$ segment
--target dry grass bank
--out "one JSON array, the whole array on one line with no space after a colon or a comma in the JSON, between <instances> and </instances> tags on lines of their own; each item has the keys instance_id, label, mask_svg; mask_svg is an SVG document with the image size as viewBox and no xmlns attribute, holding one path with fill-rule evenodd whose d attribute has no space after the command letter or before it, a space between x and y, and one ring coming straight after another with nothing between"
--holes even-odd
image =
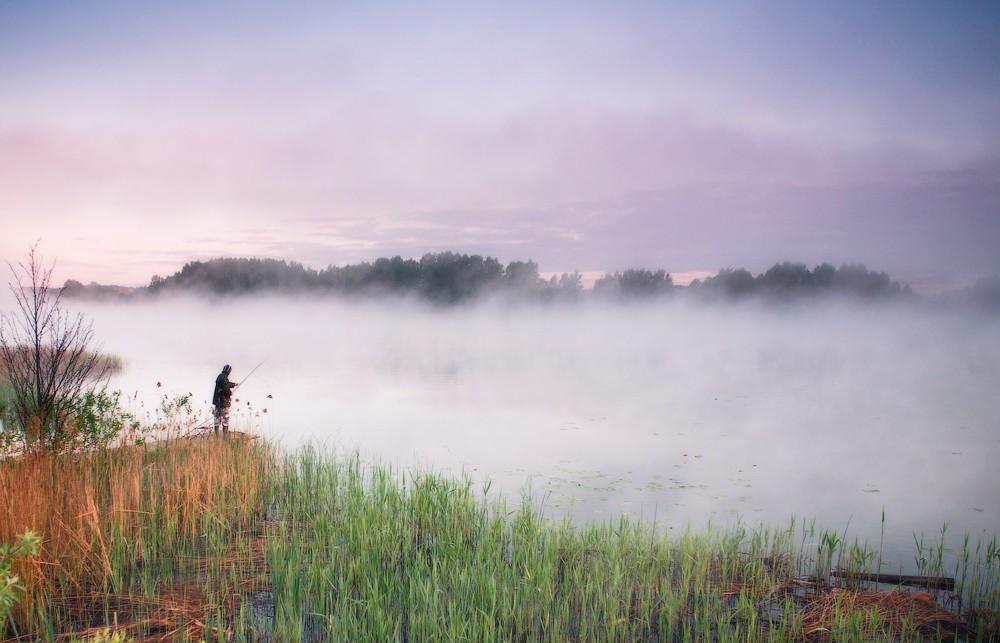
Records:
<instances>
[{"instance_id":1,"label":"dry grass bank","mask_svg":"<svg viewBox=\"0 0 1000 643\"><path fill-rule=\"evenodd\" d=\"M187 605L190 598L205 599L205 592L196 571L206 560L239 554L232 549L241 538L259 528L267 502L276 455L266 444L234 440L175 441L167 444L104 450L88 454L37 455L0 462L0 542L9 542L27 529L43 536L41 554L16 564L15 570L27 585L27 597L14 608L13 621L19 633L56 633L84 629L116 620L123 625L132 620L170 620L168 632L184 619L164 618L171 605ZM201 617L203 605L199 602L195 613Z\"/></svg>"}]
</instances>

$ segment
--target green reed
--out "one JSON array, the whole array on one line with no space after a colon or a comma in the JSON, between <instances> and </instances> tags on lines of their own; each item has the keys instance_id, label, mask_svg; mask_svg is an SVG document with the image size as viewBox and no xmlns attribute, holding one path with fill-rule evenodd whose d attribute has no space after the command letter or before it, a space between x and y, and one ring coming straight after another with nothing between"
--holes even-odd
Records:
<instances>
[{"instance_id":1,"label":"green reed","mask_svg":"<svg viewBox=\"0 0 1000 643\"><path fill-rule=\"evenodd\" d=\"M786 526L736 524L684 530L676 536L626 517L588 525L548 519L528 496L511 502L471 479L402 470L310 447L282 455L262 442L209 440L168 444L47 463L46 475L65 480L72 502L45 495L50 517L32 528L48 540L35 572L43 577L8 635L52 641L63 634L111 627L136 639L191 640L568 641L763 640L938 640L958 630L919 622L919 613L894 619L855 598L875 584L848 581L845 592L830 592L831 571L875 572L883 566L881 550L793 517ZM956 609L966 620L965 637L987 641L1000 609L1000 562L996 538L974 544L967 537L955 553ZM931 546L915 538L915 557L921 571L943 573L948 551L945 528ZM25 472L0 470L0 479L12 489ZM817 621L817 606L825 599L823 621Z\"/></svg>"}]
</instances>

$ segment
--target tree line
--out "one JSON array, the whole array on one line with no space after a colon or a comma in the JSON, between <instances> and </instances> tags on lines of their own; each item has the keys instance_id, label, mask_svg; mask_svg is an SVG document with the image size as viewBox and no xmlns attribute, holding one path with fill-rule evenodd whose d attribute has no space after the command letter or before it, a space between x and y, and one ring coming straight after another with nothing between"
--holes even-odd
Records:
<instances>
[{"instance_id":1,"label":"tree line","mask_svg":"<svg viewBox=\"0 0 1000 643\"><path fill-rule=\"evenodd\" d=\"M827 294L839 294L868 299L889 299L913 296L910 288L892 279L887 273L869 269L861 264L844 264L838 267L826 262L810 269L805 263L782 262L757 275L743 268L726 268L713 276L692 282L689 287L678 287L666 270L631 269L606 274L595 282L592 292L585 292L580 272L541 277L535 261L513 261L505 265L495 257L448 252L426 254L419 259L394 257L315 270L296 262L256 258L226 258L188 262L178 272L166 277L154 276L148 286L132 289L67 281L63 290L69 296L129 297L191 292L221 295L269 292L329 293L343 295L410 295L436 303L453 304L500 293L530 300L572 300L585 296L609 299L649 299L683 291L695 297L735 299L754 296L781 299Z\"/></svg>"},{"instance_id":2,"label":"tree line","mask_svg":"<svg viewBox=\"0 0 1000 643\"><path fill-rule=\"evenodd\" d=\"M446 252L426 254L418 260L398 256L316 270L296 262L256 258L226 258L188 262L177 272L167 277L154 276L147 286L131 290L96 284L86 285L72 280L65 282L64 291L68 295L120 297L189 292L223 295L268 292L301 292L349 295L414 295L433 302L456 303L495 293L505 293L541 299L573 299L584 289L580 273L566 273L543 280L534 261L513 261L505 265L494 257Z\"/></svg>"},{"instance_id":3,"label":"tree line","mask_svg":"<svg viewBox=\"0 0 1000 643\"><path fill-rule=\"evenodd\" d=\"M803 263L784 262L775 265L757 276L744 269L724 269L714 276L692 282L691 288L714 296L740 297L759 295L774 297L785 297L821 293L845 294L865 298L895 298L914 295L911 288L891 279L888 273L870 270L862 264L843 264L838 268L829 263L824 263L810 269Z\"/></svg>"}]
</instances>

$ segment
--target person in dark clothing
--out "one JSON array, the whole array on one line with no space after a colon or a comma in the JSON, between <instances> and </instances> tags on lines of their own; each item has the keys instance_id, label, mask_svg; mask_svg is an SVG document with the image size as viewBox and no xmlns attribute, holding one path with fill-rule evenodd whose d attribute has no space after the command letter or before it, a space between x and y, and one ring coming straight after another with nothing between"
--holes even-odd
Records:
<instances>
[{"instance_id":1,"label":"person in dark clothing","mask_svg":"<svg viewBox=\"0 0 1000 643\"><path fill-rule=\"evenodd\" d=\"M239 385L228 380L231 372L231 366L226 364L216 379L212 401L214 409L214 429L217 436L221 425L223 435L228 435L229 425L229 413L231 402L232 390Z\"/></svg>"}]
</instances>

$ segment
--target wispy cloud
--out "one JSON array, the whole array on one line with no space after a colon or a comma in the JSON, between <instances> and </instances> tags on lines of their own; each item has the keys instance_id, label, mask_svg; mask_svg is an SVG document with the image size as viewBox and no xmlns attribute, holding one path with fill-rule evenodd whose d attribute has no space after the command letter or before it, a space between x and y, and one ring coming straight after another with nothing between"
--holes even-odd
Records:
<instances>
[{"instance_id":1,"label":"wispy cloud","mask_svg":"<svg viewBox=\"0 0 1000 643\"><path fill-rule=\"evenodd\" d=\"M512 5L502 10L464 8L445 13L426 7L333 9L304 5L279 12L263 7L136 10L98 4L91 13L0 8L0 164L0 254L10 256L41 236L75 276L136 282L172 267L171 258L229 254L277 255L321 265L395 253L414 255L445 248L535 258L551 269L607 270L638 263L692 271L788 257L861 260L906 271L1000 271L987 248L996 244L1000 96L990 64L999 50L989 25L1000 25L996 11L965 15L909 6L813 8L792 4L757 8L576 7ZM95 270L95 255L118 249L118 262Z\"/></svg>"}]
</instances>

